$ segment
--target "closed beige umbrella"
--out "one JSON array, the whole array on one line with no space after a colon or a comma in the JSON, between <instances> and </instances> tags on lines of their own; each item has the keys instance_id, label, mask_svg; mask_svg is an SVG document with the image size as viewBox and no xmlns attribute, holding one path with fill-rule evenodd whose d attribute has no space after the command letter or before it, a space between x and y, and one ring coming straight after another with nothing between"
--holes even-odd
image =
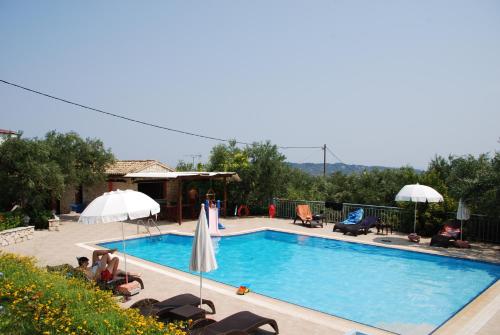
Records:
<instances>
[{"instance_id":1,"label":"closed beige umbrella","mask_svg":"<svg viewBox=\"0 0 500 335\"><path fill-rule=\"evenodd\" d=\"M460 198L457 212L457 219L460 220L461 223L460 238L462 241L463 233L463 221L465 220L469 220L470 218L470 211L468 207L466 206L465 202L461 199Z\"/></svg>"},{"instance_id":2,"label":"closed beige umbrella","mask_svg":"<svg viewBox=\"0 0 500 335\"><path fill-rule=\"evenodd\" d=\"M202 272L209 272L217 269L217 263L209 231L204 205L202 203L199 218L194 237L192 247L192 251L189 270L199 272L200 280L200 308L202 305Z\"/></svg>"}]
</instances>

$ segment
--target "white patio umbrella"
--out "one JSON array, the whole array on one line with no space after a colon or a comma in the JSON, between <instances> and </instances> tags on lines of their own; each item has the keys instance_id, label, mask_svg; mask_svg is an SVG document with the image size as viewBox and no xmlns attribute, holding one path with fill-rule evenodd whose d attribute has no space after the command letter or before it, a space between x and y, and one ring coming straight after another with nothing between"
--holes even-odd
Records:
<instances>
[{"instance_id":1,"label":"white patio umbrella","mask_svg":"<svg viewBox=\"0 0 500 335\"><path fill-rule=\"evenodd\" d=\"M92 201L81 214L78 222L87 224L121 222L122 230L122 237L124 261L124 267L125 273L127 273L126 264L126 255L124 229L123 221L130 219L132 220L141 218L156 214L160 212L160 207L158 203L145 194L137 191L129 190L117 190L115 191L107 192ZM128 277L126 274L126 282L128 282Z\"/></svg>"},{"instance_id":2,"label":"white patio umbrella","mask_svg":"<svg viewBox=\"0 0 500 335\"><path fill-rule=\"evenodd\" d=\"M218 268L217 263L209 231L208 224L205 212L204 204L202 204L192 246L192 252L189 266L190 270L199 272L200 278L200 308L202 305L202 272L209 272Z\"/></svg>"},{"instance_id":3,"label":"white patio umbrella","mask_svg":"<svg viewBox=\"0 0 500 335\"><path fill-rule=\"evenodd\" d=\"M462 239L463 229L463 221L465 220L469 220L470 218L470 211L468 207L466 206L465 202L461 199L460 198L457 211L457 215L456 217L461 223L461 228L460 235L461 233L460 239Z\"/></svg>"},{"instance_id":4,"label":"white patio umbrella","mask_svg":"<svg viewBox=\"0 0 500 335\"><path fill-rule=\"evenodd\" d=\"M396 196L395 201L408 201L415 202L414 230L414 233L416 233L417 207L417 202L442 202L443 198L441 194L432 188L425 185L421 185L417 183L417 184L406 185L400 190Z\"/></svg>"}]
</instances>

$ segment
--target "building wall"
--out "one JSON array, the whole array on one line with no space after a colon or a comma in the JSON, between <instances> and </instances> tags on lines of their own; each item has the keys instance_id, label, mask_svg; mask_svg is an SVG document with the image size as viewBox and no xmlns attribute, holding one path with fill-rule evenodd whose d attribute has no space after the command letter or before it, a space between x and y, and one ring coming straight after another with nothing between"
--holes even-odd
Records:
<instances>
[{"instance_id":1,"label":"building wall","mask_svg":"<svg viewBox=\"0 0 500 335\"><path fill-rule=\"evenodd\" d=\"M71 187L64 191L60 200L60 210L61 214L66 214L70 212L71 210L69 206L75 202L75 193L77 192L76 188L72 187Z\"/></svg>"},{"instance_id":2,"label":"building wall","mask_svg":"<svg viewBox=\"0 0 500 335\"><path fill-rule=\"evenodd\" d=\"M86 204L90 203L93 200L104 193L109 191L109 186L108 181L104 183L100 183L90 187L85 185L83 188L83 202ZM112 182L112 191L119 190L117 189L124 190L129 189L137 191L137 184L132 183L129 179L125 182Z\"/></svg>"},{"instance_id":3,"label":"building wall","mask_svg":"<svg viewBox=\"0 0 500 335\"><path fill-rule=\"evenodd\" d=\"M108 182L104 182L91 186L83 186L83 203L88 204L96 198L104 193L109 191L109 186ZM71 210L70 205L75 203L75 195L78 188L72 187L65 190L60 200L60 208L61 214L65 214L70 213ZM119 189L124 190L128 189L137 190L137 184L132 183L133 182L129 181L125 182L112 182L112 191Z\"/></svg>"}]
</instances>

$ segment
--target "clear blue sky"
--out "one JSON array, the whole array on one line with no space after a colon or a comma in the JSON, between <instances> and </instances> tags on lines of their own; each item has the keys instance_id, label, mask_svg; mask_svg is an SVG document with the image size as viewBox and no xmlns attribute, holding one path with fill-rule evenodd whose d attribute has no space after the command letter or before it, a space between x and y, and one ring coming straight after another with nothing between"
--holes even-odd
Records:
<instances>
[{"instance_id":1,"label":"clear blue sky","mask_svg":"<svg viewBox=\"0 0 500 335\"><path fill-rule=\"evenodd\" d=\"M111 112L174 128L248 142L268 140L283 146L319 146L325 143L346 163L393 166L411 165L417 168L425 168L434 155L475 154L499 150L500 124L500 1L146 1L44 1L0 0L0 78ZM186 155L201 153L205 162L214 142L145 127L70 106L0 84L0 128L24 131L24 137L41 137L51 129L63 132L74 130L84 137L100 138L121 159L156 159L175 166L179 159L192 160ZM322 162L322 151L318 150L286 150L289 162Z\"/></svg>"}]
</instances>

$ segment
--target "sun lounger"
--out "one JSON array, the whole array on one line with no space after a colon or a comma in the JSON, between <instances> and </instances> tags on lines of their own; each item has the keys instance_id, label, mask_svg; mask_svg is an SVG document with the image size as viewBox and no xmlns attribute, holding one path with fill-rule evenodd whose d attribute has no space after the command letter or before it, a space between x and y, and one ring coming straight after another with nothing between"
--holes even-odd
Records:
<instances>
[{"instance_id":1,"label":"sun lounger","mask_svg":"<svg viewBox=\"0 0 500 335\"><path fill-rule=\"evenodd\" d=\"M202 319L194 322L190 334L195 335L224 335L249 334L256 331L260 327L267 324L274 328L275 334L280 334L276 320L257 315L248 311L243 311L231 315L219 321L217 321L210 319Z\"/></svg>"},{"instance_id":2,"label":"sun lounger","mask_svg":"<svg viewBox=\"0 0 500 335\"><path fill-rule=\"evenodd\" d=\"M459 240L461 234L461 230L460 223L455 221L455 222L451 221L445 223L437 235L434 235L431 239L430 245L433 246L445 247L446 248L450 246L455 246L459 248L470 248L469 242L465 241Z\"/></svg>"},{"instance_id":3,"label":"sun lounger","mask_svg":"<svg viewBox=\"0 0 500 335\"><path fill-rule=\"evenodd\" d=\"M58 272L68 277L80 278L83 280L89 280L82 271L75 268L69 264L63 264L61 265L51 266L47 266L47 271L52 272ZM116 290L119 285L126 283L126 279L124 274L118 274L117 278L109 281L97 281L97 285L102 289L106 290L110 290L116 293L118 292ZM144 284L141 278L137 276L132 275L128 275L128 282L136 281L140 283L141 289L144 289Z\"/></svg>"},{"instance_id":4,"label":"sun lounger","mask_svg":"<svg viewBox=\"0 0 500 335\"><path fill-rule=\"evenodd\" d=\"M342 230L345 226L349 225L358 224L362 219L364 212L363 208L359 208L349 213L347 218L344 221L336 223L335 224L333 228L333 231L337 230Z\"/></svg>"},{"instance_id":5,"label":"sun lounger","mask_svg":"<svg viewBox=\"0 0 500 335\"><path fill-rule=\"evenodd\" d=\"M155 299L143 299L135 303L130 306L132 308L137 308L142 315L149 316L157 316L161 320L169 319L170 317L169 312L174 309L180 307L187 305L195 306L196 307L200 306L200 298L194 295L190 294L181 294L162 301L159 301ZM202 303L208 306L211 310L210 314L215 314L215 306L213 302L206 299L202 299Z\"/></svg>"},{"instance_id":6,"label":"sun lounger","mask_svg":"<svg viewBox=\"0 0 500 335\"><path fill-rule=\"evenodd\" d=\"M368 216L370 217L367 217L361 222L357 224L344 225L339 229L345 234L349 233L351 234L355 236L356 236L361 233L367 234L370 228L376 227L375 226L378 221L378 218L373 216Z\"/></svg>"},{"instance_id":7,"label":"sun lounger","mask_svg":"<svg viewBox=\"0 0 500 335\"><path fill-rule=\"evenodd\" d=\"M310 208L308 204L303 204L301 205L297 205L296 208L296 216L294 220L294 224L295 224L297 220L301 220L302 225L307 225L310 227L314 227L319 226L323 227L322 216L320 215L313 215Z\"/></svg>"}]
</instances>

